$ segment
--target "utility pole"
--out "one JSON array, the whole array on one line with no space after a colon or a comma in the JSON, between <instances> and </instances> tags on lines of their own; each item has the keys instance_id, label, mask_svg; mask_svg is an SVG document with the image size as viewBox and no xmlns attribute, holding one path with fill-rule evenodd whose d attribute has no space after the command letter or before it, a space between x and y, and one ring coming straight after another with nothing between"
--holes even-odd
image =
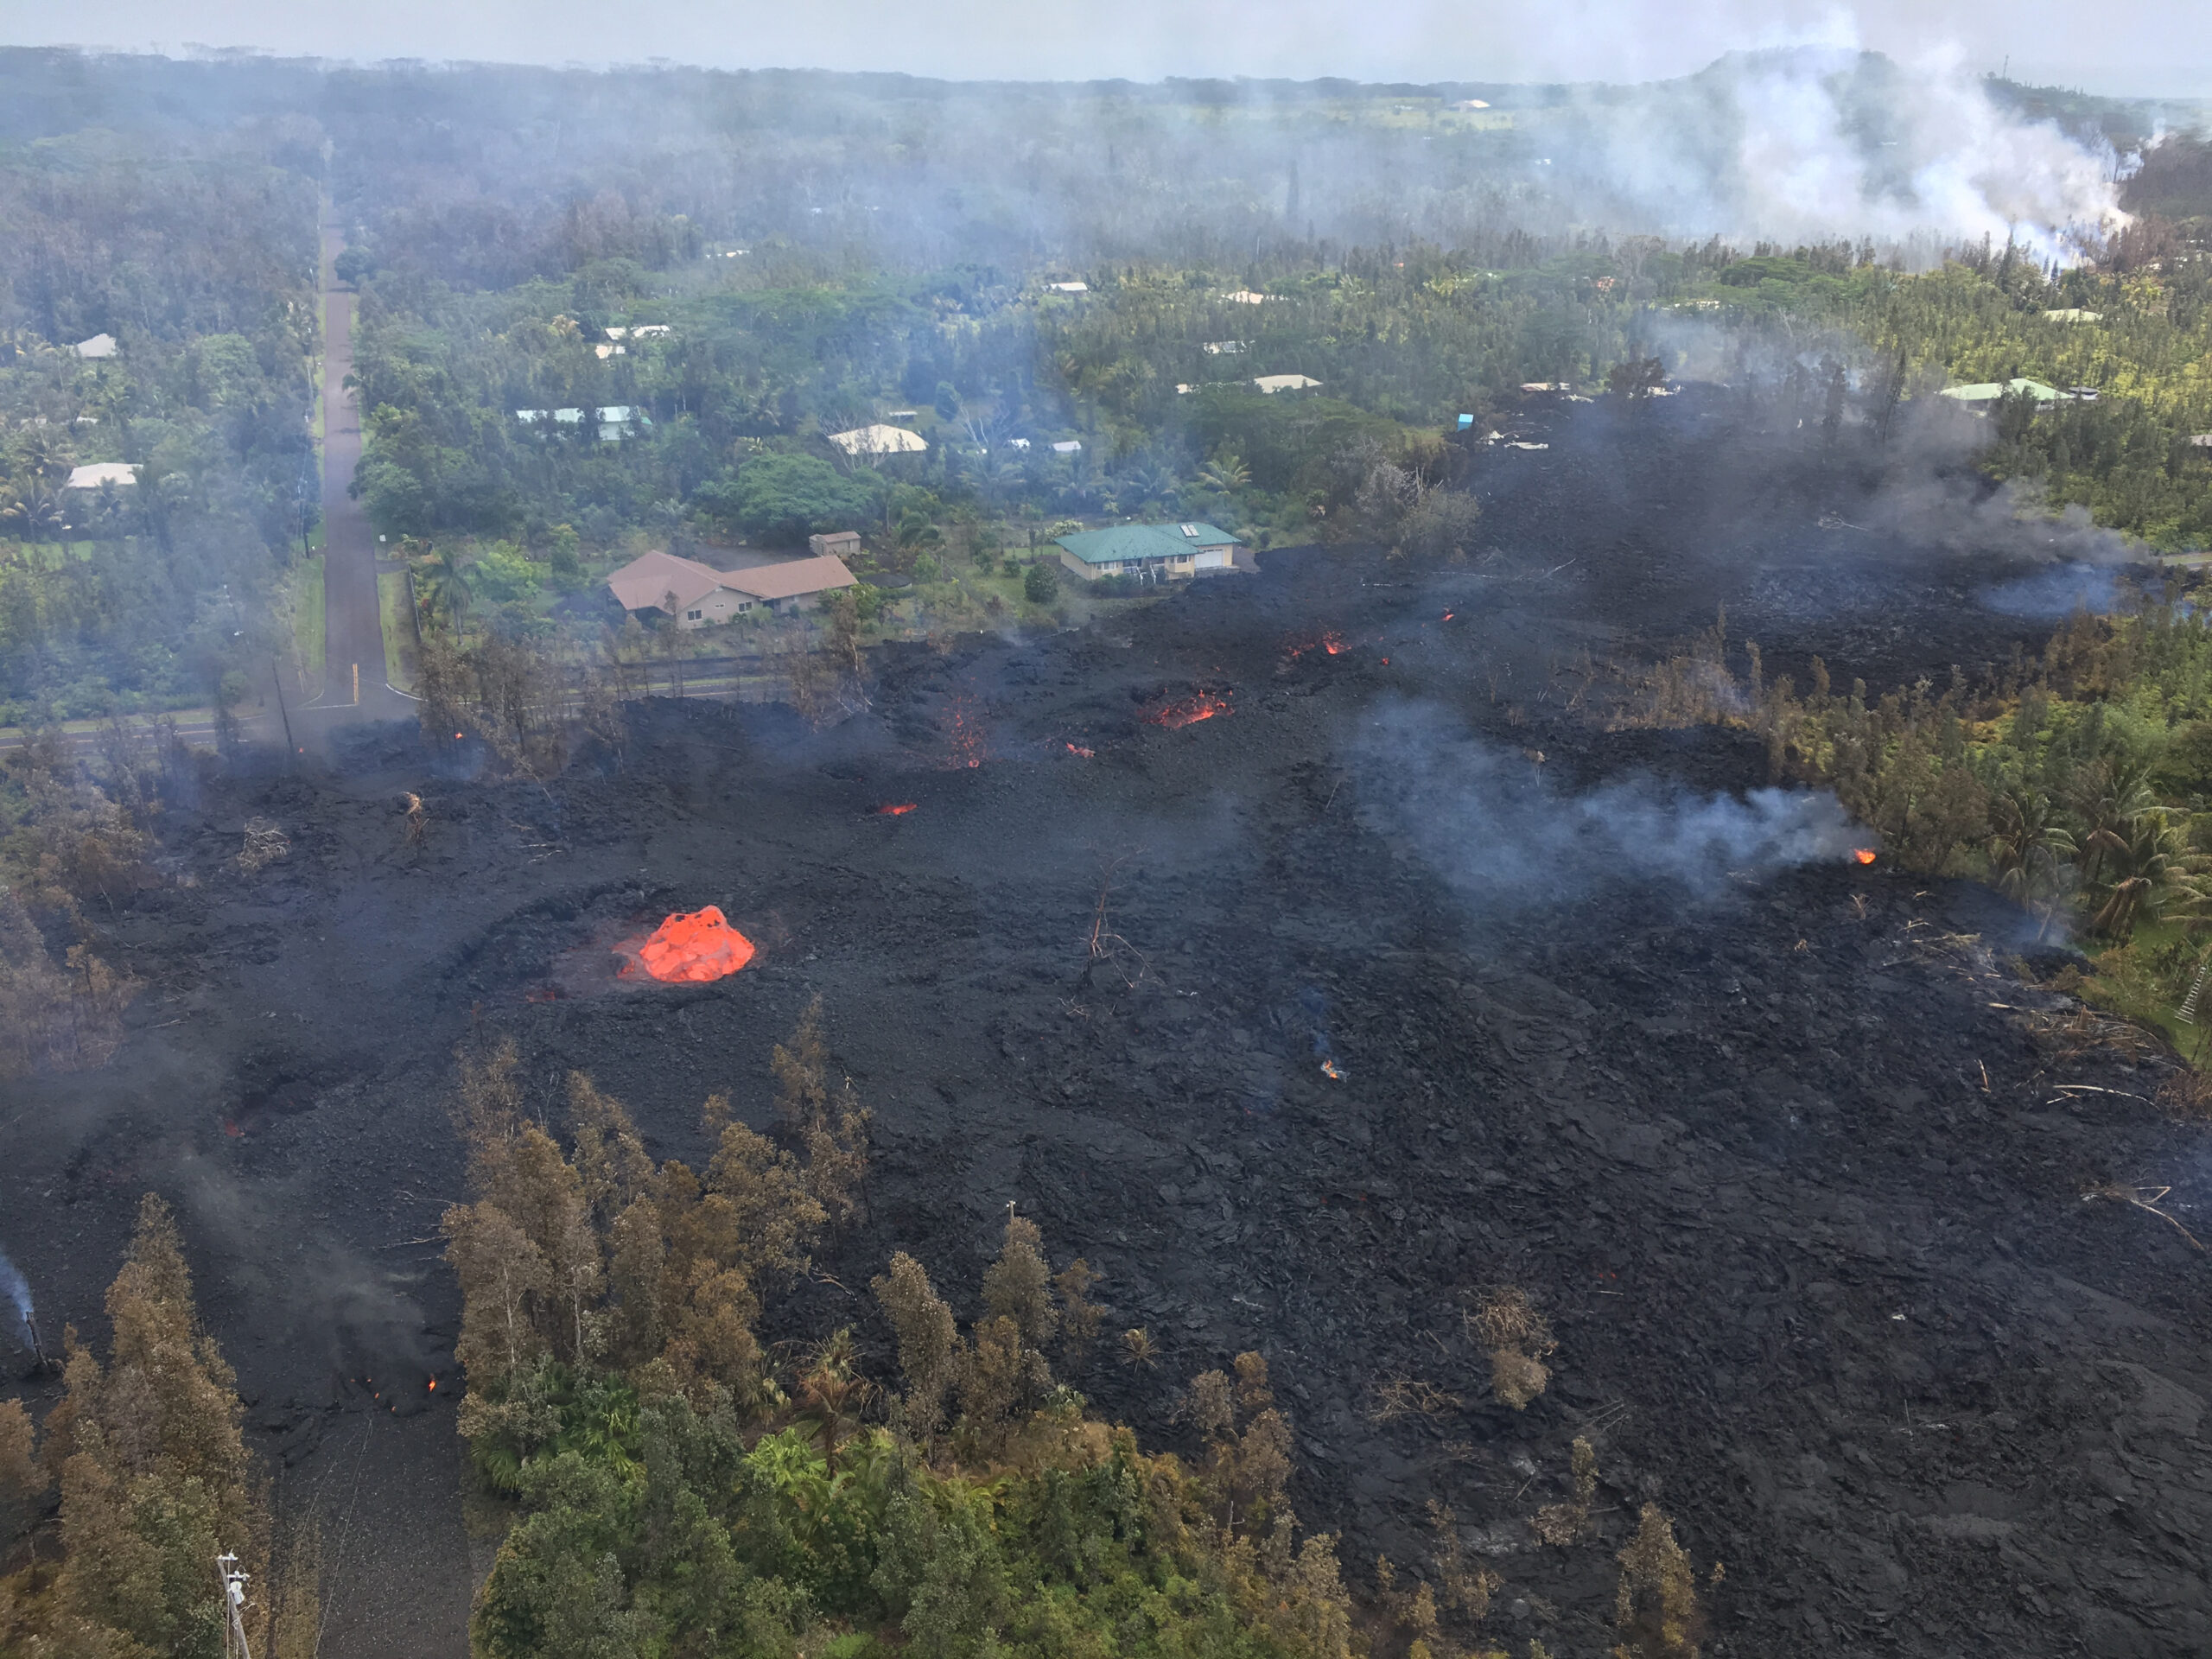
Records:
<instances>
[{"instance_id":1,"label":"utility pole","mask_svg":"<svg viewBox=\"0 0 2212 1659\"><path fill-rule=\"evenodd\" d=\"M272 655L270 661L272 678L285 734L289 769L296 755L296 750L289 721L289 714L282 688L282 674L276 658Z\"/></svg>"},{"instance_id":2,"label":"utility pole","mask_svg":"<svg viewBox=\"0 0 2212 1659\"><path fill-rule=\"evenodd\" d=\"M226 1553L215 1558L226 1617L225 1640L225 1659L251 1659L243 1624L241 1611L245 1597L248 1575L237 1569L235 1554Z\"/></svg>"}]
</instances>

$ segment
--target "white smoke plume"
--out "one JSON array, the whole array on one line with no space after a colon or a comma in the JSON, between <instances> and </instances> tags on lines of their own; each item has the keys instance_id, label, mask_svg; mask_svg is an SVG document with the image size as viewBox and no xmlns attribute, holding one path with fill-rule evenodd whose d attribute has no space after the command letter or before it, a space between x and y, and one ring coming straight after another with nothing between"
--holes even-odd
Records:
<instances>
[{"instance_id":1,"label":"white smoke plume","mask_svg":"<svg viewBox=\"0 0 2212 1659\"><path fill-rule=\"evenodd\" d=\"M0 1294L4 1294L16 1308L16 1318L8 1323L14 1327L7 1333L11 1339L20 1338L22 1326L27 1324L34 1316L34 1304L27 1281L3 1250L0 1252Z\"/></svg>"},{"instance_id":2,"label":"white smoke plume","mask_svg":"<svg viewBox=\"0 0 2212 1659\"><path fill-rule=\"evenodd\" d=\"M2050 122L2029 122L2000 106L1983 82L1948 55L1904 64L1839 42L1732 54L1685 79L1586 94L1576 105L1585 142L1562 160L1670 234L1795 244L1848 238L1936 249L1963 240L2017 241L2040 259L2074 263L2088 243L2127 222L2117 202L2121 164L2108 149L2085 144Z\"/></svg>"},{"instance_id":3,"label":"white smoke plume","mask_svg":"<svg viewBox=\"0 0 2212 1659\"><path fill-rule=\"evenodd\" d=\"M1361 784L1363 824L1394 842L1408 846L1461 895L1490 912L1572 902L1611 883L1673 883L1695 896L1713 896L1732 877L1758 876L1809 863L1845 861L1872 841L1828 791L1757 789L1742 797L1694 793L1647 777L1613 782L1580 794L1554 785L1544 766L1522 752L1496 747L1467 732L1435 705L1399 705L1381 708L1352 743Z\"/></svg>"}]
</instances>

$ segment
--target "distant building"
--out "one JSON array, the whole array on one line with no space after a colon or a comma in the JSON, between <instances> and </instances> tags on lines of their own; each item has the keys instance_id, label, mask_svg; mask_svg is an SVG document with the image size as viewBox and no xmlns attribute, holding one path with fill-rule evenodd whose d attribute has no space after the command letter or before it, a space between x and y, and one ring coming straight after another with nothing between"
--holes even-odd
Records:
<instances>
[{"instance_id":1,"label":"distant building","mask_svg":"<svg viewBox=\"0 0 2212 1659\"><path fill-rule=\"evenodd\" d=\"M80 359L103 359L115 357L118 353L118 343L112 336L105 333L100 333L76 344L70 349Z\"/></svg>"},{"instance_id":2,"label":"distant building","mask_svg":"<svg viewBox=\"0 0 2212 1659\"><path fill-rule=\"evenodd\" d=\"M918 434L906 429L880 423L826 435L828 442L850 456L868 458L926 451L929 443Z\"/></svg>"},{"instance_id":3,"label":"distant building","mask_svg":"<svg viewBox=\"0 0 2212 1659\"><path fill-rule=\"evenodd\" d=\"M2066 395L2052 385L2026 378L2015 378L2004 382L1973 383L1943 388L1938 395L1971 408L1986 409L2009 393L2027 395L2040 407L2063 401Z\"/></svg>"},{"instance_id":4,"label":"distant building","mask_svg":"<svg viewBox=\"0 0 2212 1659\"><path fill-rule=\"evenodd\" d=\"M600 441L609 442L618 442L639 426L651 427L650 417L632 406L603 406L595 410ZM581 408L563 408L553 410L517 410L512 412L516 419L529 426L550 423L557 426L578 426L585 423L585 410Z\"/></svg>"},{"instance_id":5,"label":"distant building","mask_svg":"<svg viewBox=\"0 0 2212 1659\"><path fill-rule=\"evenodd\" d=\"M1071 295L1084 294L1089 292L1087 283L1080 281L1051 283L1047 286L1052 291Z\"/></svg>"},{"instance_id":6,"label":"distant building","mask_svg":"<svg viewBox=\"0 0 2212 1659\"><path fill-rule=\"evenodd\" d=\"M106 483L120 486L135 484L139 468L137 465L118 462L86 464L73 467L64 487L73 490L96 490Z\"/></svg>"},{"instance_id":7,"label":"distant building","mask_svg":"<svg viewBox=\"0 0 2212 1659\"><path fill-rule=\"evenodd\" d=\"M601 360L606 360L614 355L626 355L626 346L623 345L601 342L594 346L595 356Z\"/></svg>"},{"instance_id":8,"label":"distant building","mask_svg":"<svg viewBox=\"0 0 2212 1659\"><path fill-rule=\"evenodd\" d=\"M1084 447L1079 440L1054 441L1050 446L1054 453L1065 455L1071 455L1081 452Z\"/></svg>"},{"instance_id":9,"label":"distant building","mask_svg":"<svg viewBox=\"0 0 2212 1659\"><path fill-rule=\"evenodd\" d=\"M1238 569L1237 555L1243 545L1236 537L1207 523L1129 524L1073 533L1056 538L1062 565L1087 582L1108 575L1131 575L1152 582L1182 579Z\"/></svg>"},{"instance_id":10,"label":"distant building","mask_svg":"<svg viewBox=\"0 0 2212 1659\"><path fill-rule=\"evenodd\" d=\"M857 531L846 531L809 536L810 552L817 556L844 557L857 556L861 550L861 537Z\"/></svg>"},{"instance_id":11,"label":"distant building","mask_svg":"<svg viewBox=\"0 0 2212 1659\"><path fill-rule=\"evenodd\" d=\"M630 329L630 336L634 339L646 339L665 337L672 333L671 325L645 324L637 326Z\"/></svg>"},{"instance_id":12,"label":"distant building","mask_svg":"<svg viewBox=\"0 0 2212 1659\"><path fill-rule=\"evenodd\" d=\"M1232 340L1202 342L1202 350L1208 354L1239 354L1248 350L1248 342Z\"/></svg>"},{"instance_id":13,"label":"distant building","mask_svg":"<svg viewBox=\"0 0 2212 1659\"><path fill-rule=\"evenodd\" d=\"M732 620L757 608L779 612L814 607L823 594L857 585L857 581L837 556L821 556L727 572L658 550L641 556L607 577L607 587L627 612L658 609L672 617L679 628L690 629Z\"/></svg>"},{"instance_id":14,"label":"distant building","mask_svg":"<svg viewBox=\"0 0 2212 1659\"><path fill-rule=\"evenodd\" d=\"M1487 110L1492 107L1488 101L1478 99L1458 100L1453 105L1455 109L1471 111Z\"/></svg>"},{"instance_id":15,"label":"distant building","mask_svg":"<svg viewBox=\"0 0 2212 1659\"><path fill-rule=\"evenodd\" d=\"M2202 448L2212 449L2212 432L2190 435L2186 441L2189 445Z\"/></svg>"},{"instance_id":16,"label":"distant building","mask_svg":"<svg viewBox=\"0 0 2212 1659\"><path fill-rule=\"evenodd\" d=\"M1251 304L1260 304L1268 300L1271 296L1247 289L1242 289L1223 294L1218 297L1228 302Z\"/></svg>"},{"instance_id":17,"label":"distant building","mask_svg":"<svg viewBox=\"0 0 2212 1659\"><path fill-rule=\"evenodd\" d=\"M2102 313L2079 308L2045 309L2042 314L2046 321L2073 323L2095 322L2102 320Z\"/></svg>"},{"instance_id":18,"label":"distant building","mask_svg":"<svg viewBox=\"0 0 2212 1659\"><path fill-rule=\"evenodd\" d=\"M1320 386L1323 383L1305 375L1294 373L1256 377L1252 383L1263 393L1270 395L1280 391L1304 390Z\"/></svg>"}]
</instances>

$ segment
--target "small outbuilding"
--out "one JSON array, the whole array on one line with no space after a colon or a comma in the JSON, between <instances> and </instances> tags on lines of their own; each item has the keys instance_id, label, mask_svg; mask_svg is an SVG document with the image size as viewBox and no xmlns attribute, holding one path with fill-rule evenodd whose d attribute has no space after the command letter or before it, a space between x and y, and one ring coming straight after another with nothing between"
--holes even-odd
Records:
<instances>
[{"instance_id":1,"label":"small outbuilding","mask_svg":"<svg viewBox=\"0 0 2212 1659\"><path fill-rule=\"evenodd\" d=\"M1128 524L1070 534L1056 538L1062 565L1087 582L1110 575L1128 575L1150 582L1185 579L1206 574L1254 568L1248 556L1241 566L1237 557L1243 546L1239 539L1208 523Z\"/></svg>"},{"instance_id":2,"label":"small outbuilding","mask_svg":"<svg viewBox=\"0 0 2212 1659\"><path fill-rule=\"evenodd\" d=\"M115 357L118 353L118 343L112 336L105 333L100 333L75 344L71 349L80 359L103 359Z\"/></svg>"},{"instance_id":3,"label":"small outbuilding","mask_svg":"<svg viewBox=\"0 0 2212 1659\"><path fill-rule=\"evenodd\" d=\"M861 550L861 538L857 531L846 531L809 536L810 553L817 557L829 556L840 558L857 556Z\"/></svg>"},{"instance_id":4,"label":"small outbuilding","mask_svg":"<svg viewBox=\"0 0 2212 1659\"><path fill-rule=\"evenodd\" d=\"M1305 390L1320 386L1324 383L1305 375L1294 373L1261 376L1255 378L1252 384L1264 394L1271 395L1280 391Z\"/></svg>"}]
</instances>

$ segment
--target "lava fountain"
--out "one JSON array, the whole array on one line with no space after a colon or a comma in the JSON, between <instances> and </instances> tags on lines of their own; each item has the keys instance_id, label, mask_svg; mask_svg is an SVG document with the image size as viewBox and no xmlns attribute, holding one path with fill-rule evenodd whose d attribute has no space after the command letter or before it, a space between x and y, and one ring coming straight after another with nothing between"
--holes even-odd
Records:
<instances>
[{"instance_id":1,"label":"lava fountain","mask_svg":"<svg viewBox=\"0 0 2212 1659\"><path fill-rule=\"evenodd\" d=\"M629 956L618 977L631 979L647 977L664 982L685 983L708 982L732 975L746 966L756 953L753 944L730 925L718 906L709 906L696 912L672 914Z\"/></svg>"}]
</instances>

